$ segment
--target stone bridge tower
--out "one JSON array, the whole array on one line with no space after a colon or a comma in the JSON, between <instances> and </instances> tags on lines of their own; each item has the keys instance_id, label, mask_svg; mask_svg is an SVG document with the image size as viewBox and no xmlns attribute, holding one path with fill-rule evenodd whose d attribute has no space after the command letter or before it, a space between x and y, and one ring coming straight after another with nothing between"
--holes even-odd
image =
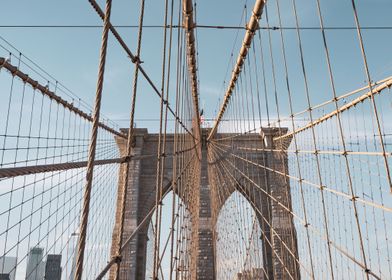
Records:
<instances>
[{"instance_id":1,"label":"stone bridge tower","mask_svg":"<svg viewBox=\"0 0 392 280\"><path fill-rule=\"evenodd\" d=\"M237 190L248 200L256 212L262 232L261 238L263 246L263 265L266 272L265 279L289 279L287 270L296 279L300 278L298 265L294 259L298 259L296 235L295 228L291 217L270 196L278 198L280 203L291 208L291 202L289 184L286 176L279 176L273 172L261 172L256 167L252 173L245 173L251 178L237 177L224 196L215 192L219 187L215 168L221 159L211 156L206 139L208 131L203 129L202 134L203 143L202 147L201 168L199 221L198 234L198 254L196 262L197 270L196 279L216 280L215 255L215 226L220 209L211 209L213 199L218 208L222 207L231 193ZM123 240L127 239L155 205L156 157L147 157L157 153L158 134L148 134L147 129L135 129L133 154L137 157L131 161L130 165ZM287 155L283 152L279 154L273 153L267 149L284 149L288 145L273 145L273 137L285 131L284 129L264 128L260 134L249 134L235 138L236 146L245 147L261 147L257 151L253 152L252 159L262 163L271 169L287 173ZM131 241L129 248L122 256L121 269L121 275L127 279L134 280L145 279L146 271L147 232L149 223L145 225ZM113 231L112 251L114 255L118 235L119 209L117 209L115 227ZM168 188L172 172L172 163L169 159L165 164L166 170L164 185ZM167 139L166 154L172 154L174 147L174 135L168 134ZM116 138L121 155L125 155L126 147L126 139ZM251 180L263 188L252 188L251 184L247 184L245 180ZM234 147L231 153L240 157L242 152ZM217 138L231 138L226 135L216 135ZM111 271L109 279L114 279L114 271ZM288 247L295 255L286 253ZM120 175L119 184L123 182ZM234 175L242 172L233 172ZM119 174L124 174L121 169Z\"/></svg>"}]
</instances>

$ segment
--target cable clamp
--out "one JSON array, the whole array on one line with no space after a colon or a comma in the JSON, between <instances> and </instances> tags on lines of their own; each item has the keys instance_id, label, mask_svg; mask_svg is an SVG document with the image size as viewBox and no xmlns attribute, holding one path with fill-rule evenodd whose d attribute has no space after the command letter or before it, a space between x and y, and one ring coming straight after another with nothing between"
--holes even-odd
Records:
<instances>
[{"instance_id":1,"label":"cable clamp","mask_svg":"<svg viewBox=\"0 0 392 280\"><path fill-rule=\"evenodd\" d=\"M122 260L122 256L120 255L116 255L118 256L114 256L114 258L113 258L115 263L120 263Z\"/></svg>"},{"instance_id":2,"label":"cable clamp","mask_svg":"<svg viewBox=\"0 0 392 280\"><path fill-rule=\"evenodd\" d=\"M253 35L254 35L259 26L258 23L254 29L250 28L248 24L245 24L245 29Z\"/></svg>"},{"instance_id":3,"label":"cable clamp","mask_svg":"<svg viewBox=\"0 0 392 280\"><path fill-rule=\"evenodd\" d=\"M132 62L139 65L140 64L144 63L144 61L141 61L139 56L133 56L135 57L131 58Z\"/></svg>"},{"instance_id":4,"label":"cable clamp","mask_svg":"<svg viewBox=\"0 0 392 280\"><path fill-rule=\"evenodd\" d=\"M129 162L130 161L132 156L127 156L123 157L122 163Z\"/></svg>"}]
</instances>

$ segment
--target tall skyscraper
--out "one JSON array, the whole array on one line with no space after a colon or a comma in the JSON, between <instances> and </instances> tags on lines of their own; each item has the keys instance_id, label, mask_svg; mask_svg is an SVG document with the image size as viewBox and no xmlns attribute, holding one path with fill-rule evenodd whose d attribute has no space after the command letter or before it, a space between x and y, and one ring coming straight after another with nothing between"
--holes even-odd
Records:
<instances>
[{"instance_id":1,"label":"tall skyscraper","mask_svg":"<svg viewBox=\"0 0 392 280\"><path fill-rule=\"evenodd\" d=\"M28 256L26 272L26 280L43 280L44 276L45 268L45 262L43 261L43 257L44 249L39 247L33 247L35 248L31 248Z\"/></svg>"},{"instance_id":2,"label":"tall skyscraper","mask_svg":"<svg viewBox=\"0 0 392 280\"><path fill-rule=\"evenodd\" d=\"M71 255L73 255L72 259L71 268L71 269L68 280L74 280L74 276L76 268L76 264L77 252L76 253L78 241L78 236L79 234L75 232L71 235L73 242L72 241L73 246L72 247L72 251Z\"/></svg>"},{"instance_id":3,"label":"tall skyscraper","mask_svg":"<svg viewBox=\"0 0 392 280\"><path fill-rule=\"evenodd\" d=\"M75 265L76 267L76 255L74 252L74 258L73 256L71 267L71 271L69 276L69 280L74 280L74 276L76 268Z\"/></svg>"},{"instance_id":4,"label":"tall skyscraper","mask_svg":"<svg viewBox=\"0 0 392 280\"><path fill-rule=\"evenodd\" d=\"M61 280L61 275L62 271L61 264L61 260L62 256L57 254L48 254L46 262L45 271L45 280Z\"/></svg>"},{"instance_id":5,"label":"tall skyscraper","mask_svg":"<svg viewBox=\"0 0 392 280\"><path fill-rule=\"evenodd\" d=\"M7 257L0 257L0 279L7 279L7 274L9 279L10 280L15 280L16 268L17 262L17 258L15 257L11 257L5 256Z\"/></svg>"}]
</instances>

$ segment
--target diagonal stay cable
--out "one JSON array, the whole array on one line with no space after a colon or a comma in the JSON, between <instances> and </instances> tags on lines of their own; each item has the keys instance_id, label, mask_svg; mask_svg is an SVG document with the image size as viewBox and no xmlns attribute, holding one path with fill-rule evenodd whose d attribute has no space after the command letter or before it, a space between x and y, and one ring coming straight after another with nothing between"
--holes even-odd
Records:
<instances>
[{"instance_id":1,"label":"diagonal stay cable","mask_svg":"<svg viewBox=\"0 0 392 280\"><path fill-rule=\"evenodd\" d=\"M128 47L114 26L113 26L109 20L109 28L113 35L127 54L133 63L140 63L140 58L134 55ZM159 97L161 97L162 93L156 86L147 73L141 65L138 66L140 72L144 77L148 83ZM195 138L193 134L185 125L182 120L178 117L169 104L168 100L164 100L164 103L168 105L168 109L173 116L180 124L188 134ZM103 21L104 17L104 13L97 2L94 0L88 0L99 16Z\"/></svg>"},{"instance_id":2,"label":"diagonal stay cable","mask_svg":"<svg viewBox=\"0 0 392 280\"><path fill-rule=\"evenodd\" d=\"M261 16L266 0L256 0L252 13L252 15L247 26L247 31L243 40L242 46L239 53L236 64L233 70L231 79L222 104L216 120L214 125L208 137L208 141L214 136L217 131L218 126L225 112L239 76L242 70L242 67L246 58L252 41L255 33L259 25L259 20Z\"/></svg>"},{"instance_id":3,"label":"diagonal stay cable","mask_svg":"<svg viewBox=\"0 0 392 280\"><path fill-rule=\"evenodd\" d=\"M71 103L62 98L52 91L46 86L44 86L37 81L31 78L25 73L21 71L15 66L11 64L4 58L0 56L0 69L4 68L8 71L14 76L16 76L21 79L25 83L31 85L35 89L39 90L43 95L55 101L72 112L89 121L92 122L93 118L88 114L84 112ZM98 126L112 133L113 134L126 139L126 136L101 122L98 122Z\"/></svg>"},{"instance_id":4,"label":"diagonal stay cable","mask_svg":"<svg viewBox=\"0 0 392 280\"><path fill-rule=\"evenodd\" d=\"M144 218L139 224L136 228L122 245L119 252L122 253L127 246L132 240L135 236L146 223L152 215L156 209L156 205L154 205ZM113 264L121 262L121 257L122 256L118 255L112 258L101 272L96 278L96 280L100 280L104 277L111 267ZM185 171L188 169L194 158L194 156L189 159L189 160L184 167L177 178L177 181L180 180ZM171 181L167 183L166 187L164 187L168 190L162 195L160 202L164 199L167 194L172 190L172 181Z\"/></svg>"}]
</instances>

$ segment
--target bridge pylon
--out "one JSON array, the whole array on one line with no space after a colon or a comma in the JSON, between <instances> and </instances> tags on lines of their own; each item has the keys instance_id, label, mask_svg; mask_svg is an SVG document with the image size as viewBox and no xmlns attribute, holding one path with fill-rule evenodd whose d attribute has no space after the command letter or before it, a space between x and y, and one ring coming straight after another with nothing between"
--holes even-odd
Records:
<instances>
[{"instance_id":1,"label":"bridge pylon","mask_svg":"<svg viewBox=\"0 0 392 280\"><path fill-rule=\"evenodd\" d=\"M259 148L252 150L252 161L265 166L265 172L260 172L260 168L254 168L254 172L245 171L241 177L241 170L231 170L233 175L232 186L226 188L226 193L220 193L218 174L222 158L211 153L209 146L214 144L206 141L209 130L203 129L202 134L200 187L196 188L199 192L198 210L190 214L193 221L197 223L196 232L191 233L194 254L191 254L194 272L190 274L192 279L199 279L212 280L216 279L216 243L217 237L216 226L219 213L225 202L235 190L239 192L249 201L255 211L262 233L260 237L263 245L263 279L285 279L292 275L296 280L300 278L298 263L297 238L292 216L282 209L291 207L290 186L286 176L275 174L277 172L288 174L287 156L284 150L290 143L274 143L273 137L286 133L287 129L269 128L263 128L261 133L256 133L244 135L232 139L229 134L216 134L216 141L233 146L230 153L220 157L243 157L240 147ZM128 181L124 230L122 239L126 240L132 234L151 212L155 204L156 157L150 156L157 153L158 134L151 134L145 129L139 128L134 131L133 159L130 165L130 175ZM148 230L149 222L145 222L143 227L139 229L122 256L120 271L120 279L146 279L146 273ZM169 191L173 165L171 160L167 160L165 164L164 179L165 193ZM120 208L116 213L116 223L113 231L112 252L115 255L118 235ZM174 135L168 133L166 140L166 155L172 154L174 150ZM117 144L121 154L126 153L126 139L117 138ZM115 279L115 268L110 273L109 279ZM119 186L121 186L123 170L120 170ZM270 152L273 150L282 149L281 153ZM275 202L271 197L280 198Z\"/></svg>"}]
</instances>

